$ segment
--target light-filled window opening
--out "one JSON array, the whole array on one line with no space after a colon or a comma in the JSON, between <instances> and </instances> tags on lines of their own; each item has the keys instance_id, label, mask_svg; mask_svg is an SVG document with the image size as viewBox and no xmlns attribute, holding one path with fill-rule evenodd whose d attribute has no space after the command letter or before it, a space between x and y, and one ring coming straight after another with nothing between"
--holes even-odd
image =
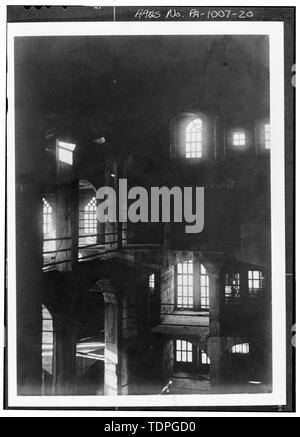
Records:
<instances>
[{"instance_id":1,"label":"light-filled window opening","mask_svg":"<svg viewBox=\"0 0 300 437\"><path fill-rule=\"evenodd\" d=\"M56 250L55 231L54 216L53 209L48 201L44 198L42 198L43 210L43 254L44 264L50 263L55 260L55 248Z\"/></svg>"},{"instance_id":2,"label":"light-filled window opening","mask_svg":"<svg viewBox=\"0 0 300 437\"><path fill-rule=\"evenodd\" d=\"M250 351L249 344L250 343L244 343L242 344L238 344L233 346L232 349L232 353L235 354L249 354L249 349Z\"/></svg>"},{"instance_id":3,"label":"light-filled window opening","mask_svg":"<svg viewBox=\"0 0 300 437\"><path fill-rule=\"evenodd\" d=\"M176 361L179 362L192 362L193 360L193 348L192 343L182 340L176 340Z\"/></svg>"},{"instance_id":4,"label":"light-filled window opening","mask_svg":"<svg viewBox=\"0 0 300 437\"><path fill-rule=\"evenodd\" d=\"M96 198L94 197L85 205L84 210L84 233L87 234L96 234L97 232L97 217L96 213L97 209Z\"/></svg>"},{"instance_id":5,"label":"light-filled window opening","mask_svg":"<svg viewBox=\"0 0 300 437\"><path fill-rule=\"evenodd\" d=\"M149 276L149 287L152 291L155 287L155 275L153 274Z\"/></svg>"},{"instance_id":6,"label":"light-filled window opening","mask_svg":"<svg viewBox=\"0 0 300 437\"><path fill-rule=\"evenodd\" d=\"M270 149L271 147L271 131L270 124L265 124L264 129L264 141L265 149Z\"/></svg>"},{"instance_id":7,"label":"light-filled window opening","mask_svg":"<svg viewBox=\"0 0 300 437\"><path fill-rule=\"evenodd\" d=\"M209 308L209 277L204 266L201 263L200 270L200 303L201 309L206 310L210 309Z\"/></svg>"},{"instance_id":8,"label":"light-filled window opening","mask_svg":"<svg viewBox=\"0 0 300 437\"><path fill-rule=\"evenodd\" d=\"M207 354L203 351L201 351L201 364L205 365L209 365L210 364L210 360Z\"/></svg>"},{"instance_id":9,"label":"light-filled window opening","mask_svg":"<svg viewBox=\"0 0 300 437\"><path fill-rule=\"evenodd\" d=\"M53 212L52 208L45 198L42 199L43 203L43 231L44 237L47 236L53 232Z\"/></svg>"},{"instance_id":10,"label":"light-filled window opening","mask_svg":"<svg viewBox=\"0 0 300 437\"><path fill-rule=\"evenodd\" d=\"M177 267L177 308L193 308L194 304L193 293L193 260L189 260L178 264Z\"/></svg>"},{"instance_id":11,"label":"light-filled window opening","mask_svg":"<svg viewBox=\"0 0 300 437\"><path fill-rule=\"evenodd\" d=\"M246 137L245 132L234 132L233 135L233 146L245 146L246 144Z\"/></svg>"},{"instance_id":12,"label":"light-filled window opening","mask_svg":"<svg viewBox=\"0 0 300 437\"><path fill-rule=\"evenodd\" d=\"M68 143L60 141L58 141L58 159L63 162L68 164L71 165L73 164L73 153L75 149L76 145L77 144Z\"/></svg>"},{"instance_id":13,"label":"light-filled window opening","mask_svg":"<svg viewBox=\"0 0 300 437\"><path fill-rule=\"evenodd\" d=\"M235 300L236 299L240 298L240 274L238 273L226 273L225 276L225 296L226 302L231 302Z\"/></svg>"},{"instance_id":14,"label":"light-filled window opening","mask_svg":"<svg viewBox=\"0 0 300 437\"><path fill-rule=\"evenodd\" d=\"M261 271L248 271L248 285L249 293L251 297L256 297L261 295L263 287L263 276Z\"/></svg>"},{"instance_id":15,"label":"light-filled window opening","mask_svg":"<svg viewBox=\"0 0 300 437\"><path fill-rule=\"evenodd\" d=\"M202 120L198 118L193 120L187 125L186 130L186 139L185 144L186 158L202 158Z\"/></svg>"}]
</instances>

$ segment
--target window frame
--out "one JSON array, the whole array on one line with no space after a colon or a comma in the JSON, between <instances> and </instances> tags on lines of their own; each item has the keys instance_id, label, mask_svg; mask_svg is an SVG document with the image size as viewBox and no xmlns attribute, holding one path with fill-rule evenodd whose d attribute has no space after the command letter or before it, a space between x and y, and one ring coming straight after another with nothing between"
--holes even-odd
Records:
<instances>
[{"instance_id":1,"label":"window frame","mask_svg":"<svg viewBox=\"0 0 300 437\"><path fill-rule=\"evenodd\" d=\"M260 270L248 270L247 282L248 284L248 296L252 299L262 297L264 288L264 276L262 271ZM254 287L255 283L256 285L258 282L258 287ZM258 273L257 277L255 277L256 275L254 274Z\"/></svg>"},{"instance_id":2,"label":"window frame","mask_svg":"<svg viewBox=\"0 0 300 437\"><path fill-rule=\"evenodd\" d=\"M199 372L205 374L209 373L210 365L210 359L207 353L200 346L195 344L192 342L185 339L180 338L180 339L173 339L174 357L174 371L193 372ZM182 342L184 342L188 345L190 345L190 350L184 349L183 352L190 354L191 361L185 361L177 360L179 350L177 346L179 342L182 346ZM205 361L203 360L205 355ZM182 354L182 349L180 351Z\"/></svg>"},{"instance_id":3,"label":"window frame","mask_svg":"<svg viewBox=\"0 0 300 437\"><path fill-rule=\"evenodd\" d=\"M246 137L246 131L242 130L234 130L232 133L232 139L231 143L234 148L238 147L242 147L245 148L247 144ZM235 136L238 136L237 140L236 138L235 140ZM241 140L241 136L243 136L243 140ZM241 142L242 141L244 142Z\"/></svg>"},{"instance_id":4,"label":"window frame","mask_svg":"<svg viewBox=\"0 0 300 437\"><path fill-rule=\"evenodd\" d=\"M199 308L201 311L205 311L209 312L210 308L210 289L209 276L205 267L202 263L200 263L199 280L199 290L200 294L199 299ZM204 305L201 303L205 302L205 304Z\"/></svg>"},{"instance_id":5,"label":"window frame","mask_svg":"<svg viewBox=\"0 0 300 437\"><path fill-rule=\"evenodd\" d=\"M54 231L54 222L53 209L49 202L47 201L45 197L42 198L43 208L43 238L48 238Z\"/></svg>"},{"instance_id":6,"label":"window frame","mask_svg":"<svg viewBox=\"0 0 300 437\"><path fill-rule=\"evenodd\" d=\"M187 259L176 263L174 271L175 278L174 283L174 306L175 310L184 311L205 312L209 313L210 307L210 290L209 275L204 265L201 261L192 259ZM178 293L180 287L184 287L185 285L191 289L193 294L187 296L191 299L188 305L181 303L181 299L186 298L182 293ZM183 265L186 263L192 264L192 273L186 273L178 271L178 267ZM187 275L192 277L192 282L188 279L185 284L183 279L179 280L179 276L184 276ZM190 304L192 298L193 304Z\"/></svg>"},{"instance_id":7,"label":"window frame","mask_svg":"<svg viewBox=\"0 0 300 437\"><path fill-rule=\"evenodd\" d=\"M185 311L191 311L195 310L195 304L194 281L194 267L192 258L184 261L180 262L175 265L175 309ZM182 299L192 300L192 304L188 303L187 306L184 306L184 303L180 304L178 299ZM184 286L188 287L187 293L187 297L184 297L183 290ZM183 288L180 297L178 291L179 287ZM187 272L184 272L183 266L187 264ZM189 265L193 266L192 267L192 274L189 270ZM182 266L182 272L178 271L179 266ZM183 279L187 275L187 281L183 280ZM179 275L182 279L182 281L179 281ZM192 284L190 284L190 278L192 278ZM192 290L192 293L190 297L190 290ZM180 285L179 282L182 282ZM184 282L187 282L186 285Z\"/></svg>"},{"instance_id":8,"label":"window frame","mask_svg":"<svg viewBox=\"0 0 300 437\"><path fill-rule=\"evenodd\" d=\"M203 121L199 116L188 121L185 127L184 136L184 143L185 159L199 159L203 158Z\"/></svg>"},{"instance_id":9,"label":"window frame","mask_svg":"<svg viewBox=\"0 0 300 437\"><path fill-rule=\"evenodd\" d=\"M94 195L86 204L84 207L83 218L83 234L92 235L97 236L97 203L96 198ZM93 209L90 208L92 207Z\"/></svg>"},{"instance_id":10,"label":"window frame","mask_svg":"<svg viewBox=\"0 0 300 437\"><path fill-rule=\"evenodd\" d=\"M185 364L193 364L194 360L193 359L193 343L189 342L190 341L180 339L176 339L175 342L175 359L176 363ZM182 359L183 354L185 354L186 359ZM179 354L181 359L178 360L178 355ZM179 344L180 348L177 348Z\"/></svg>"}]
</instances>

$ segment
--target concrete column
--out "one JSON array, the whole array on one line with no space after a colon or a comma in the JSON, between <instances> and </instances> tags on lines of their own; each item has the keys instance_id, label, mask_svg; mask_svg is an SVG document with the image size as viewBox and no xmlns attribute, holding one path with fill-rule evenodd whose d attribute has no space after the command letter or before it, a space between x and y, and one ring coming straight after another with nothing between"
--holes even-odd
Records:
<instances>
[{"instance_id":1,"label":"concrete column","mask_svg":"<svg viewBox=\"0 0 300 437\"><path fill-rule=\"evenodd\" d=\"M121 228L119 227L118 218L119 213L118 190L118 170L116 161L107 163L105 171L105 185L114 188L116 195L116 223L105 222L105 244L106 242L105 249L108 250L114 250L121 246L120 245L122 235Z\"/></svg>"},{"instance_id":2,"label":"concrete column","mask_svg":"<svg viewBox=\"0 0 300 437\"><path fill-rule=\"evenodd\" d=\"M200 280L200 263L198 260L194 260L193 267L194 274L193 289L194 303L194 307L195 309L199 310L201 309L200 290L200 285L201 287Z\"/></svg>"},{"instance_id":3,"label":"concrete column","mask_svg":"<svg viewBox=\"0 0 300 437\"><path fill-rule=\"evenodd\" d=\"M227 339L224 337L210 337L208 340L208 353L210 360L210 381L212 386L217 386L221 384L222 380L222 357L226 351Z\"/></svg>"},{"instance_id":4,"label":"concrete column","mask_svg":"<svg viewBox=\"0 0 300 437\"><path fill-rule=\"evenodd\" d=\"M210 306L209 313L209 326L208 353L210 360L210 379L212 385L218 385L221 381L221 358L225 349L225 343L224 339L220 337L221 333L220 313L222 288L220 282L220 275L219 273L221 265L220 263L209 263L206 267L209 278L209 302Z\"/></svg>"},{"instance_id":5,"label":"concrete column","mask_svg":"<svg viewBox=\"0 0 300 437\"><path fill-rule=\"evenodd\" d=\"M9 202L15 202L16 208L16 277L17 333L16 339L17 345L17 390L19 395L37 395L41 394L42 372L41 347L42 316L41 307L41 291L43 287L42 258L43 237L42 230L42 206L44 167L45 160L44 139L43 133L44 121L41 111L28 101L28 96L21 85L16 92L15 112L15 147L16 193L11 193ZM16 50L21 50L20 45L16 45ZM8 286L9 295L11 285L9 281ZM7 219L11 224L11 217Z\"/></svg>"},{"instance_id":6,"label":"concrete column","mask_svg":"<svg viewBox=\"0 0 300 437\"><path fill-rule=\"evenodd\" d=\"M78 180L61 184L57 187L56 198L56 233L57 241L56 248L58 251L56 257L56 262L62 262L57 265L57 269L63 271L68 271L72 270L72 266L76 265L78 261L78 217L79 187Z\"/></svg>"},{"instance_id":7,"label":"concrete column","mask_svg":"<svg viewBox=\"0 0 300 437\"><path fill-rule=\"evenodd\" d=\"M54 369L53 373L54 377L54 389L56 395L72 395L75 384L76 345L76 332L74 324L70 319L68 313L56 315L53 317L54 329Z\"/></svg>"},{"instance_id":8,"label":"concrete column","mask_svg":"<svg viewBox=\"0 0 300 437\"><path fill-rule=\"evenodd\" d=\"M115 293L112 290L104 292L105 308L105 358L104 381L104 395L117 395L119 391L119 353L118 349L119 331L119 326L118 319L119 315L117 298Z\"/></svg>"},{"instance_id":9,"label":"concrete column","mask_svg":"<svg viewBox=\"0 0 300 437\"><path fill-rule=\"evenodd\" d=\"M222 292L221 288L219 271L221 266L219 263L210 263L206 265L206 269L209 276L209 307L210 329L210 336L220 336L220 316L221 296L221 292Z\"/></svg>"}]
</instances>

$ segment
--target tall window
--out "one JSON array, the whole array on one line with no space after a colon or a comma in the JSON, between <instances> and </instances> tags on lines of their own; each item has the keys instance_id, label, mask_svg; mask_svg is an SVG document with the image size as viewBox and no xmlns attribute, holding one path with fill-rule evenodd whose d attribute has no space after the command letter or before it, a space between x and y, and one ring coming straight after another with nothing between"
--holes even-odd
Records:
<instances>
[{"instance_id":1,"label":"tall window","mask_svg":"<svg viewBox=\"0 0 300 437\"><path fill-rule=\"evenodd\" d=\"M225 302L228 303L235 303L240 297L240 274L238 273L226 273L225 276Z\"/></svg>"},{"instance_id":2,"label":"tall window","mask_svg":"<svg viewBox=\"0 0 300 437\"><path fill-rule=\"evenodd\" d=\"M43 205L43 236L44 240L43 245L43 259L45 264L52 262L55 258L56 241L55 240L55 229L53 209L47 200L44 198L42 199Z\"/></svg>"},{"instance_id":3,"label":"tall window","mask_svg":"<svg viewBox=\"0 0 300 437\"><path fill-rule=\"evenodd\" d=\"M256 297L261 295L262 294L263 284L263 276L261 271L248 271L248 285L249 293L251 297Z\"/></svg>"},{"instance_id":4,"label":"tall window","mask_svg":"<svg viewBox=\"0 0 300 437\"><path fill-rule=\"evenodd\" d=\"M233 146L245 146L246 142L246 137L245 132L234 132L233 135L232 140L233 138Z\"/></svg>"},{"instance_id":5,"label":"tall window","mask_svg":"<svg viewBox=\"0 0 300 437\"><path fill-rule=\"evenodd\" d=\"M201 309L208 310L209 308L209 277L204 266L201 263L200 268L200 303Z\"/></svg>"},{"instance_id":6,"label":"tall window","mask_svg":"<svg viewBox=\"0 0 300 437\"><path fill-rule=\"evenodd\" d=\"M186 158L201 158L202 156L202 121L198 118L193 120L187 125L186 130L186 137L185 146L186 154Z\"/></svg>"},{"instance_id":7,"label":"tall window","mask_svg":"<svg viewBox=\"0 0 300 437\"><path fill-rule=\"evenodd\" d=\"M52 384L53 364L53 324L52 317L50 313L46 307L42 304L42 368L43 372L42 377L43 378L42 385L43 391L44 393L50 389Z\"/></svg>"},{"instance_id":8,"label":"tall window","mask_svg":"<svg viewBox=\"0 0 300 437\"><path fill-rule=\"evenodd\" d=\"M264 127L264 141L265 149L270 149L271 145L271 137L270 124L265 124Z\"/></svg>"},{"instance_id":9,"label":"tall window","mask_svg":"<svg viewBox=\"0 0 300 437\"><path fill-rule=\"evenodd\" d=\"M42 199L43 203L43 231L45 237L53 232L53 213L52 208L45 198Z\"/></svg>"},{"instance_id":10,"label":"tall window","mask_svg":"<svg viewBox=\"0 0 300 437\"><path fill-rule=\"evenodd\" d=\"M62 141L58 141L58 159L63 162L68 164L71 165L73 164L73 153L75 149L76 145L71 143L67 143Z\"/></svg>"},{"instance_id":11,"label":"tall window","mask_svg":"<svg viewBox=\"0 0 300 437\"><path fill-rule=\"evenodd\" d=\"M96 234L97 232L97 220L96 211L97 207L96 203L96 199L94 196L86 205L84 208L84 230L85 234Z\"/></svg>"},{"instance_id":12,"label":"tall window","mask_svg":"<svg viewBox=\"0 0 300 437\"><path fill-rule=\"evenodd\" d=\"M192 343L182 340L176 340L176 361L179 362L192 362L193 360L193 347Z\"/></svg>"},{"instance_id":13,"label":"tall window","mask_svg":"<svg viewBox=\"0 0 300 437\"><path fill-rule=\"evenodd\" d=\"M242 344L238 344L232 347L232 353L235 354L249 354L249 343L244 343Z\"/></svg>"},{"instance_id":14,"label":"tall window","mask_svg":"<svg viewBox=\"0 0 300 437\"><path fill-rule=\"evenodd\" d=\"M193 260L189 260L178 264L177 267L177 308L193 308L194 303L193 300Z\"/></svg>"}]
</instances>

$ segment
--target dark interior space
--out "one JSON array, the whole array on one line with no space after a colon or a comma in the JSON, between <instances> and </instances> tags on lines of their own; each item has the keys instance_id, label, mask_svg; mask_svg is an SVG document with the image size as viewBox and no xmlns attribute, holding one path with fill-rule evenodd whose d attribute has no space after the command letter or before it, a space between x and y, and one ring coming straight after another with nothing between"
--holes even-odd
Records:
<instances>
[{"instance_id":1,"label":"dark interior space","mask_svg":"<svg viewBox=\"0 0 300 437\"><path fill-rule=\"evenodd\" d=\"M152 36L16 37L15 43L16 238L17 252L17 357L18 393L22 395L95 395L251 393L272 391L271 284L270 154L271 150L269 102L269 39L263 35L212 36ZM172 220L176 202L170 202L171 221L124 223L119 218L123 204L118 204L116 221L101 223L97 217L100 202L97 193L100 187L110 187L120 196L120 181L126 179L129 188L174 187L204 187L204 228L200 232L186 233L186 223Z\"/></svg>"}]
</instances>

